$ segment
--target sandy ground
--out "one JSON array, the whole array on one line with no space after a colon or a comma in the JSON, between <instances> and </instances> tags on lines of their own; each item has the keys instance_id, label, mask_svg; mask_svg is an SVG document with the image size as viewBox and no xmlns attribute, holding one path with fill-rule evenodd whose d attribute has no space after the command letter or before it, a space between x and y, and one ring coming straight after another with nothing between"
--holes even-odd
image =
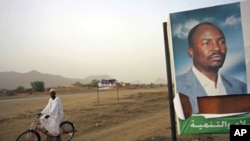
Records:
<instances>
[{"instance_id":1,"label":"sandy ground","mask_svg":"<svg viewBox=\"0 0 250 141\"><path fill-rule=\"evenodd\" d=\"M170 117L169 113L167 88L163 87L164 88L140 89L119 90L117 94L117 90L99 91L99 99L96 91L84 93L66 95L58 93L58 95L61 99L63 104L65 114L64 118L74 122L77 130L72 140L73 141L171 141L171 136ZM35 114L40 112L47 103L49 96L47 97L36 98L17 100L11 100L6 102L0 101L0 125L1 129L0 136L0 141L14 141L19 134L28 129ZM229 135L191 135L181 136L177 135L177 141L229 141ZM23 97L41 97L32 95ZM45 140L45 136L41 135L43 140Z\"/></svg>"}]
</instances>

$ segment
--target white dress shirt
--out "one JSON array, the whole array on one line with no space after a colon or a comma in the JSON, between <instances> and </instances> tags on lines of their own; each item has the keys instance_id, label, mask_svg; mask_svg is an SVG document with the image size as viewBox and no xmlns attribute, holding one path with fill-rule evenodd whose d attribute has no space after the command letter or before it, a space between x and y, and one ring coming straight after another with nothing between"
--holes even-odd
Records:
<instances>
[{"instance_id":1,"label":"white dress shirt","mask_svg":"<svg viewBox=\"0 0 250 141\"><path fill-rule=\"evenodd\" d=\"M217 85L213 81L208 78L203 74L200 72L199 72L193 65L192 70L197 78L198 80L201 84L208 96L222 95L226 95L226 92L225 87L221 79L221 77L220 73L218 74Z\"/></svg>"}]
</instances>

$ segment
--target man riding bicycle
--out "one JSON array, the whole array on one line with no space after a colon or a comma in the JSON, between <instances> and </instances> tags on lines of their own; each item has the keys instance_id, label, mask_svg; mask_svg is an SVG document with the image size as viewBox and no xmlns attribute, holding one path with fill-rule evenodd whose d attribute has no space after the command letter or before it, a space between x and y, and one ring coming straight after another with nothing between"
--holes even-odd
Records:
<instances>
[{"instance_id":1,"label":"man riding bicycle","mask_svg":"<svg viewBox=\"0 0 250 141\"><path fill-rule=\"evenodd\" d=\"M59 130L59 126L62 118L63 118L63 113L64 115L62 104L60 98L56 96L56 92L55 89L52 89L48 92L50 92L50 97L51 97L48 102L48 103L44 109L39 113L40 117L40 121L43 126L52 136L56 136L58 141L59 140L60 140Z\"/></svg>"}]
</instances>

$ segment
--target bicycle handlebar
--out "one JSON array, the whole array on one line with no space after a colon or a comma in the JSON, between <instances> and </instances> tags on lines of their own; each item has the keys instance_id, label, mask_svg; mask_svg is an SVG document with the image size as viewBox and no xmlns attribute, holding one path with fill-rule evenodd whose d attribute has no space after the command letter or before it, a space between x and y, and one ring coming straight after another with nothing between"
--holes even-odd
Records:
<instances>
[{"instance_id":1,"label":"bicycle handlebar","mask_svg":"<svg viewBox=\"0 0 250 141\"><path fill-rule=\"evenodd\" d=\"M34 117L35 119L39 119L41 117L39 115L35 115Z\"/></svg>"}]
</instances>

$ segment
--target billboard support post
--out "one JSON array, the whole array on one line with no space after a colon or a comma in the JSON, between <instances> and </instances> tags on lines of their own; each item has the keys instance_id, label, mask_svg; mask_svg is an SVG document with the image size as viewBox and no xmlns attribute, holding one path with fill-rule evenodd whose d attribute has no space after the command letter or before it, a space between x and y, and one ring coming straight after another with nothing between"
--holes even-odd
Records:
<instances>
[{"instance_id":1,"label":"billboard support post","mask_svg":"<svg viewBox=\"0 0 250 141\"><path fill-rule=\"evenodd\" d=\"M119 104L119 94L118 83L116 81L116 85L117 95L117 100Z\"/></svg>"},{"instance_id":2,"label":"billboard support post","mask_svg":"<svg viewBox=\"0 0 250 141\"><path fill-rule=\"evenodd\" d=\"M99 105L99 87L97 85L97 101Z\"/></svg>"},{"instance_id":3,"label":"billboard support post","mask_svg":"<svg viewBox=\"0 0 250 141\"><path fill-rule=\"evenodd\" d=\"M167 72L168 88L169 101L170 113L171 123L172 137L172 141L176 141L177 137L176 139L176 127L174 107L173 100L173 84L172 80L171 65L170 53L167 31L167 22L164 22L163 25L164 40L165 46L166 65Z\"/></svg>"}]
</instances>

